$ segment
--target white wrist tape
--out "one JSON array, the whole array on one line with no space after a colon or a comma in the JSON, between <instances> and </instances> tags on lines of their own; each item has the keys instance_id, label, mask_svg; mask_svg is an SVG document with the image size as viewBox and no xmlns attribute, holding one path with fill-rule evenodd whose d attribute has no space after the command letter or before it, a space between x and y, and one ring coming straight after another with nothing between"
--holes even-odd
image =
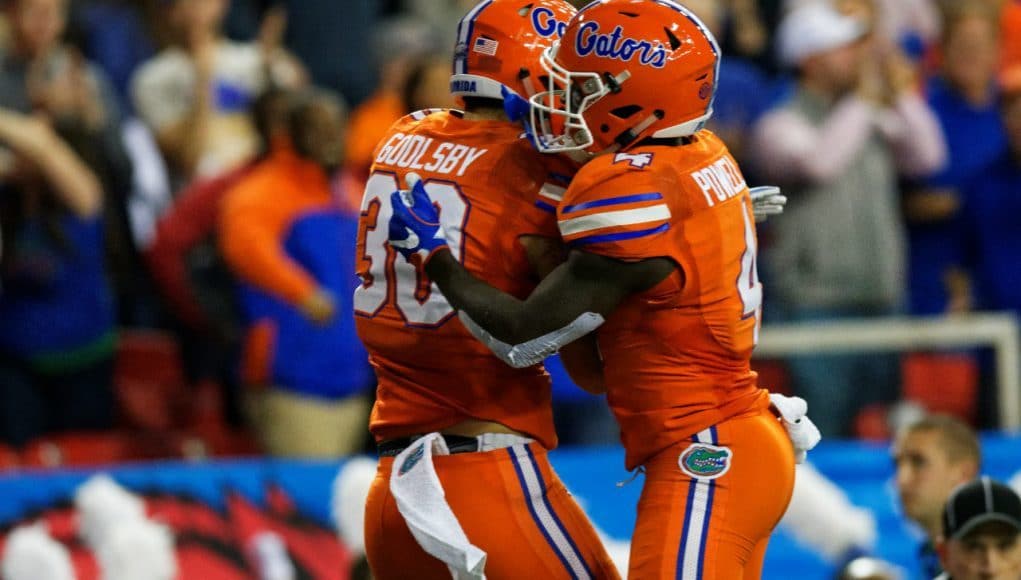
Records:
<instances>
[{"instance_id":1,"label":"white wrist tape","mask_svg":"<svg viewBox=\"0 0 1021 580\"><path fill-rule=\"evenodd\" d=\"M580 315L567 326L518 345L511 345L497 339L479 325L464 311L459 311L458 315L462 323L476 339L483 343L499 358L512 367L523 368L540 363L547 357L555 353L562 347L591 332L604 323L605 319L598 313L586 312Z\"/></svg>"}]
</instances>

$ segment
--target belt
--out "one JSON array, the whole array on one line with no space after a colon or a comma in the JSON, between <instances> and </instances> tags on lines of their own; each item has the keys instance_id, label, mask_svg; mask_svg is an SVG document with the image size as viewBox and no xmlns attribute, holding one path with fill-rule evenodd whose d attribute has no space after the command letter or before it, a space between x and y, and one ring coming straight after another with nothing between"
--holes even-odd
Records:
<instances>
[{"instance_id":1,"label":"belt","mask_svg":"<svg viewBox=\"0 0 1021 580\"><path fill-rule=\"evenodd\" d=\"M458 435L444 434L442 436L451 454L474 452L479 451L479 442L477 437L471 437ZM416 441L422 437L420 436L408 437L388 440L381 442L377 445L377 449L379 457L391 457L396 456Z\"/></svg>"}]
</instances>

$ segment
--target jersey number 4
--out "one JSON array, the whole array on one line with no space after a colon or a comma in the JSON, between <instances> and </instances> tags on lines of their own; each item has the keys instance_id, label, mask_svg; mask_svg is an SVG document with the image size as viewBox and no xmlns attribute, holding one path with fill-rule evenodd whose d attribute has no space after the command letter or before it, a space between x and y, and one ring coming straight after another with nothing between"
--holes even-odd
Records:
<instances>
[{"instance_id":1,"label":"jersey number 4","mask_svg":"<svg viewBox=\"0 0 1021 580\"><path fill-rule=\"evenodd\" d=\"M746 319L751 316L755 317L753 344L757 344L759 335L759 329L761 322L761 309L763 297L763 288L757 273L757 243L754 225L754 217L750 216L752 210L746 206L742 212L744 222L745 242L746 248L741 260L741 268L737 283L739 293L743 306L743 317Z\"/></svg>"},{"instance_id":2,"label":"jersey number 4","mask_svg":"<svg viewBox=\"0 0 1021 580\"><path fill-rule=\"evenodd\" d=\"M435 285L428 281L421 264L411 264L389 247L387 227L392 213L389 199L392 192L400 188L396 175L386 172L377 172L372 174L367 182L361 208L361 221L359 229L359 247L364 249L359 257L358 273L363 283L354 292L354 307L356 314L373 318L387 303L392 303L407 324L415 326L435 326L441 324L455 312ZM451 251L456 259L461 260L464 234L463 230L470 208L456 183L446 181L427 180L424 187L430 198L440 209L440 217Z\"/></svg>"}]
</instances>

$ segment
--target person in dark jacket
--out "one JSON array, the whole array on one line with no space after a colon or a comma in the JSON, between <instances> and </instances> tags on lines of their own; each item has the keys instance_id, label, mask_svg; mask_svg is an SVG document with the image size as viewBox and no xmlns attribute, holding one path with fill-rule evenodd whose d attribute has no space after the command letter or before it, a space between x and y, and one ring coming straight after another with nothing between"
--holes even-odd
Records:
<instances>
[{"instance_id":1,"label":"person in dark jacket","mask_svg":"<svg viewBox=\"0 0 1021 580\"><path fill-rule=\"evenodd\" d=\"M0 299L0 418L0 439L17 447L49 431L105 429L113 425L114 401L111 387L115 338L115 300L108 283L104 250L103 191L98 178L46 120L0 108L0 140L4 151L0 183L0 201L4 254L0 266L3 289Z\"/></svg>"}]
</instances>

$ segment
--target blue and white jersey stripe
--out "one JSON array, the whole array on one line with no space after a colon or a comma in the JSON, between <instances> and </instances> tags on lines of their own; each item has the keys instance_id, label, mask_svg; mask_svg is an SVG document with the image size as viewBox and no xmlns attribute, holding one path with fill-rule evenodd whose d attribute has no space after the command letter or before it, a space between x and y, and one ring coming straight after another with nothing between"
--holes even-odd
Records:
<instances>
[{"instance_id":1,"label":"blue and white jersey stripe","mask_svg":"<svg viewBox=\"0 0 1021 580\"><path fill-rule=\"evenodd\" d=\"M566 188L545 181L540 188L539 193L540 199L535 201L535 206L544 211L555 214L557 206L563 198Z\"/></svg>"},{"instance_id":2,"label":"blue and white jersey stripe","mask_svg":"<svg viewBox=\"0 0 1021 580\"><path fill-rule=\"evenodd\" d=\"M592 579L593 575L573 540L551 506L547 497L546 488L542 475L529 447L525 445L514 445L508 449L531 514L534 521L573 579L580 580Z\"/></svg>"},{"instance_id":3,"label":"blue and white jersey stripe","mask_svg":"<svg viewBox=\"0 0 1021 580\"><path fill-rule=\"evenodd\" d=\"M670 224L666 223L656 227L642 230L634 230L583 237L571 241L568 245L574 247L598 243L603 243L621 241L655 235L666 231L670 229Z\"/></svg>"},{"instance_id":4,"label":"blue and white jersey stripe","mask_svg":"<svg viewBox=\"0 0 1021 580\"><path fill-rule=\"evenodd\" d=\"M544 182L539 191L539 195L548 199L555 203L559 203L563 198L566 191L565 187L558 186L548 182Z\"/></svg>"},{"instance_id":5,"label":"blue and white jersey stripe","mask_svg":"<svg viewBox=\"0 0 1021 580\"><path fill-rule=\"evenodd\" d=\"M647 201L663 200L662 194L658 192L649 192L647 193L635 194L595 200L571 205L565 207L562 213L567 214L593 208Z\"/></svg>"},{"instance_id":6,"label":"blue and white jersey stripe","mask_svg":"<svg viewBox=\"0 0 1021 580\"><path fill-rule=\"evenodd\" d=\"M701 580L704 566L704 560L712 511L712 506L715 489L715 479L694 479L690 482L686 505L685 518L677 559L676 576L677 580ZM714 445L718 444L716 427L711 427L700 432L692 438L693 442L704 443Z\"/></svg>"},{"instance_id":7,"label":"blue and white jersey stripe","mask_svg":"<svg viewBox=\"0 0 1021 580\"><path fill-rule=\"evenodd\" d=\"M556 207L542 200L536 200L534 204L537 208L549 213L554 214L556 213Z\"/></svg>"},{"instance_id":8,"label":"blue and white jersey stripe","mask_svg":"<svg viewBox=\"0 0 1021 580\"><path fill-rule=\"evenodd\" d=\"M669 208L666 204L657 204L652 206L590 214L585 216L559 221L559 229L564 237L571 236L605 228L629 226L652 222L669 220L672 215Z\"/></svg>"}]
</instances>

